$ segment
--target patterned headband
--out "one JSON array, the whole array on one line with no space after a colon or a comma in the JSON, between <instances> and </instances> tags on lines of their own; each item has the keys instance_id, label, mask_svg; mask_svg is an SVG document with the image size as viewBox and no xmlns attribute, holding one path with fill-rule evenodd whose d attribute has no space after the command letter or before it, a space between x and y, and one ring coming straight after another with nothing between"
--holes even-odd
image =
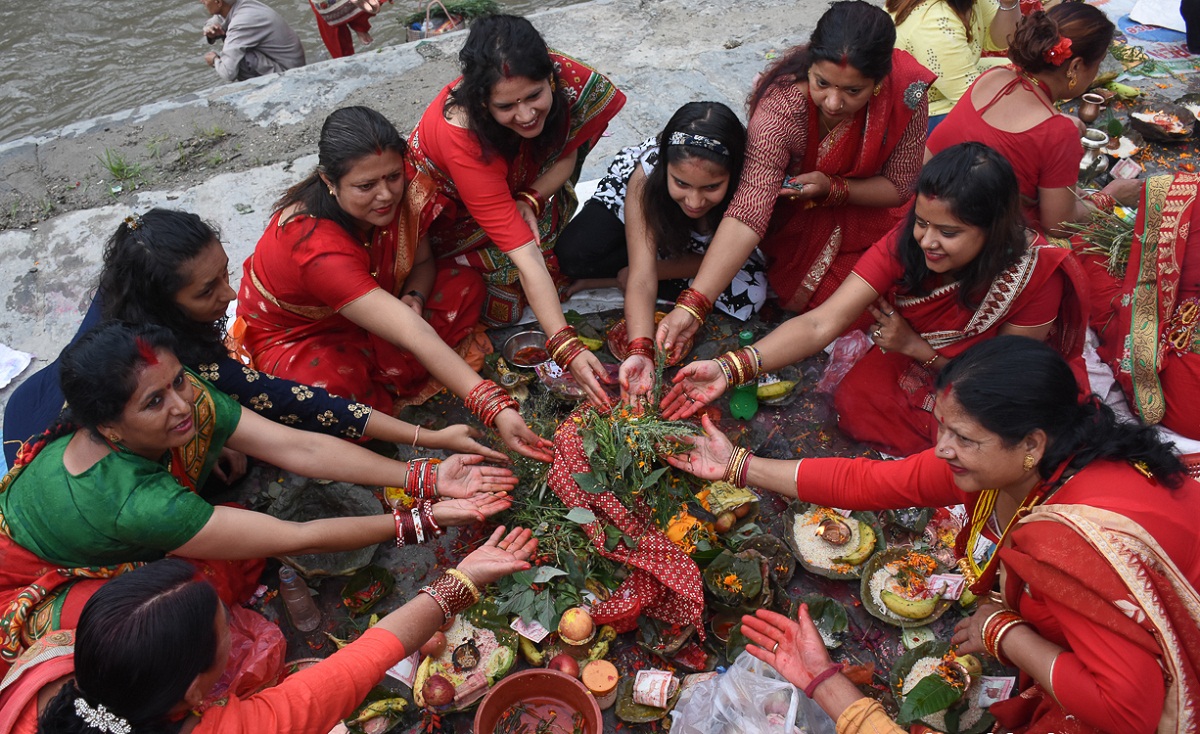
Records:
<instances>
[{"instance_id":1,"label":"patterned headband","mask_svg":"<svg viewBox=\"0 0 1200 734\"><path fill-rule=\"evenodd\" d=\"M712 151L720 155L726 156L730 155L728 148L722 143L718 141L707 137L694 135L682 132L674 132L669 136L668 145L681 145L704 148Z\"/></svg>"}]
</instances>

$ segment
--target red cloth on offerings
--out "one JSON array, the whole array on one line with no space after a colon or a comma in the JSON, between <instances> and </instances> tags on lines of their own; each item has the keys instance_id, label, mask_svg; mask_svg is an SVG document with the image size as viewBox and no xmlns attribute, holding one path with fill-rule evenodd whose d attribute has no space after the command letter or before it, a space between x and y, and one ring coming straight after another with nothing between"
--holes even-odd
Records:
<instances>
[{"instance_id":1,"label":"red cloth on offerings","mask_svg":"<svg viewBox=\"0 0 1200 734\"><path fill-rule=\"evenodd\" d=\"M550 489L570 508L581 507L591 510L599 520L583 527L601 556L625 564L630 573L608 600L593 605L591 614L598 623L611 625L619 634L636 629L639 615L645 615L671 624L694 625L702 640L705 635L703 622L704 594L699 569L691 558L657 529L652 527L643 534L643 525L612 493L594 494L583 491L573 479L573 474L591 471L575 422L569 418L560 425L555 434L555 454L548 481ZM637 548L629 552L622 543L612 552L605 548L604 524L611 525L638 539ZM590 409L585 406L571 415Z\"/></svg>"},{"instance_id":2,"label":"red cloth on offerings","mask_svg":"<svg viewBox=\"0 0 1200 734\"><path fill-rule=\"evenodd\" d=\"M1081 259L1092 284L1091 323L1100 342L1097 353L1111 367L1132 408L1146 424L1160 424L1188 438L1200 440L1200 354L1200 233L1197 200L1200 189L1200 174L1155 175L1146 181L1123 280L1106 271L1106 258L1081 252ZM1077 252L1088 246L1084 235L1071 238Z\"/></svg>"},{"instance_id":3,"label":"red cloth on offerings","mask_svg":"<svg viewBox=\"0 0 1200 734\"><path fill-rule=\"evenodd\" d=\"M1018 696L990 707L1006 733L1062 732L1073 734L1175 732L1195 731L1200 718L1200 547L1193 525L1200 511L1200 484L1188 479L1180 489L1169 490L1147 478L1126 462L1095 461L1082 469L1014 528L1000 554L1005 602L1033 625L1038 634L1064 649L1054 664L1052 683L1058 702L1022 673ZM863 459L804 459L797 472L797 489L802 500L856 510L878 510L916 505L965 504L972 513L979 495L958 490L948 466L932 449L900 461L874 461Z\"/></svg>"},{"instance_id":4,"label":"red cloth on offerings","mask_svg":"<svg viewBox=\"0 0 1200 734\"><path fill-rule=\"evenodd\" d=\"M747 154L740 185L725 215L743 222L763 239L759 246L768 259L768 278L783 307L799 312L823 302L843 281L862 252L885 234L907 210L903 205L892 209L851 205L823 207L779 197L784 177L815 171L857 180L882 175L890 180L905 201L910 198L921 166L928 115L927 89L936 77L904 51L894 50L891 73L881 82L880 90L855 117L839 124L823 138L818 111L807 91L807 83L781 84L764 95L750 118Z\"/></svg>"},{"instance_id":5,"label":"red cloth on offerings","mask_svg":"<svg viewBox=\"0 0 1200 734\"><path fill-rule=\"evenodd\" d=\"M508 160L499 154L486 157L475 134L444 119L448 93L459 83L458 79L446 86L430 104L409 139L410 153L418 169L430 176L442 193L457 205L431 227L430 236L435 255L483 273L488 289L483 316L485 323L498 326L516 322L527 302L518 280L518 272L506 253L533 241L533 235L514 202L515 193L530 186L563 157L578 150L575 172L559 191L550 196L538 225L541 251L550 274L563 287L567 281L560 273L553 250L558 234L574 212L578 202L573 188L585 157L626 102L625 95L600 73L575 59L551 50L557 82L571 106L557 147L539 156L528 141L523 142L514 159Z\"/></svg>"},{"instance_id":6,"label":"red cloth on offerings","mask_svg":"<svg viewBox=\"0 0 1200 734\"><path fill-rule=\"evenodd\" d=\"M923 297L912 297L898 293L896 283L904 272L897 250L907 236L903 223L877 244L855 266L854 273L895 306L898 313L945 358L952 358L979 342L997 335L1005 325L1037 327L1055 321L1048 339L1072 364L1077 376L1087 385L1082 357L1087 287L1086 278L1070 250L1045 244L1039 236L1023 258L993 281L979 308L973 311L960 305L958 283L938 288ZM883 448L889 453L907 455L933 446L937 427L932 415L935 373L909 357L872 346L843 379L833 396L841 428L850 436Z\"/></svg>"},{"instance_id":7,"label":"red cloth on offerings","mask_svg":"<svg viewBox=\"0 0 1200 734\"><path fill-rule=\"evenodd\" d=\"M419 240L445 204L428 178L409 169L403 201L391 226L376 230L373 240L366 246L335 222L297 215L281 225L277 212L245 265L238 303L238 317L245 325L242 340L258 370L316 387L393 414L396 399L419 395L429 383L429 373L416 356L371 333L337 313L341 308L379 288L399 298L404 294L404 284L414 264ZM433 289L425 304L425 317L443 340L463 354L471 344L483 299L482 281L476 272L443 264L437 271Z\"/></svg>"},{"instance_id":8,"label":"red cloth on offerings","mask_svg":"<svg viewBox=\"0 0 1200 734\"><path fill-rule=\"evenodd\" d=\"M983 119L983 113L975 105L985 110L993 103L1002 103L1003 95L986 103L973 97L974 88L982 80L1000 71L990 70L978 79L929 137L926 147L933 155L961 142L980 142L996 150L1008 160L1016 175L1026 218L1031 226L1041 230L1038 189L1072 187L1077 183L1083 151L1077 126L1066 115L1056 114L1025 131L1010 132L996 128Z\"/></svg>"}]
</instances>

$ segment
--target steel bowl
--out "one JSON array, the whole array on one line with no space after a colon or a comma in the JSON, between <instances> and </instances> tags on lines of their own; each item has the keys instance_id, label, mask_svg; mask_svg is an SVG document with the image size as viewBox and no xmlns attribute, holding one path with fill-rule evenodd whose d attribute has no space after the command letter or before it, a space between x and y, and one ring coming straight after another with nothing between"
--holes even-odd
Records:
<instances>
[{"instance_id":1,"label":"steel bowl","mask_svg":"<svg viewBox=\"0 0 1200 734\"><path fill-rule=\"evenodd\" d=\"M547 338L545 333L539 330L528 330L514 334L506 340L502 349L502 355L509 364L524 369L531 369L550 359L548 351L544 360L536 361L523 361L518 359L516 355L522 350L531 347L535 347L545 350Z\"/></svg>"}]
</instances>

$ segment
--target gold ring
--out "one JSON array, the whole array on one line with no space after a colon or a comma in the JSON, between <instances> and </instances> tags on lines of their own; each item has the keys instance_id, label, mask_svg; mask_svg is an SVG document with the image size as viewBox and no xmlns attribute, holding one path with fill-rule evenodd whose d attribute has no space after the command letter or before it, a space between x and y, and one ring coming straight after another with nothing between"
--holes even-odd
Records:
<instances>
[{"instance_id":1,"label":"gold ring","mask_svg":"<svg viewBox=\"0 0 1200 734\"><path fill-rule=\"evenodd\" d=\"M873 332L873 336L876 340L877 339L881 338L881 331L882 330L878 329Z\"/></svg>"},{"instance_id":2,"label":"gold ring","mask_svg":"<svg viewBox=\"0 0 1200 734\"><path fill-rule=\"evenodd\" d=\"M776 641L771 651L773 655L776 652L779 646L779 642L777 641Z\"/></svg>"}]
</instances>

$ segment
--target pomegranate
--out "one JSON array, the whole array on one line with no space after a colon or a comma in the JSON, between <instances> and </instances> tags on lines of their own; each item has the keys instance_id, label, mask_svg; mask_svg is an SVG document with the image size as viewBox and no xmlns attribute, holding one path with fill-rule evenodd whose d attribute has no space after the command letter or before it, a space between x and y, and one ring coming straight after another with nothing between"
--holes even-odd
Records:
<instances>
[{"instance_id":1,"label":"pomegranate","mask_svg":"<svg viewBox=\"0 0 1200 734\"><path fill-rule=\"evenodd\" d=\"M455 693L454 685L446 677L439 675L432 675L425 682L422 689L426 707L438 707L448 705L453 702Z\"/></svg>"},{"instance_id":2,"label":"pomegranate","mask_svg":"<svg viewBox=\"0 0 1200 734\"><path fill-rule=\"evenodd\" d=\"M548 662L547 667L551 669L560 671L574 678L578 678L580 674L580 667L578 662L571 656L565 653L560 653L554 657Z\"/></svg>"}]
</instances>

